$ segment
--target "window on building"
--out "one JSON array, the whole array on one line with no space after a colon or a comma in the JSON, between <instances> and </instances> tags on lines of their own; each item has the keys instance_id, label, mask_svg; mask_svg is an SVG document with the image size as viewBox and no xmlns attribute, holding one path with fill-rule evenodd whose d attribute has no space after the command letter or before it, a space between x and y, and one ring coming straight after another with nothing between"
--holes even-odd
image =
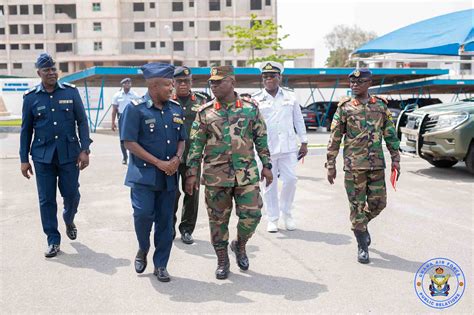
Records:
<instances>
[{"instance_id":1,"label":"window on building","mask_svg":"<svg viewBox=\"0 0 474 315\"><path fill-rule=\"evenodd\" d=\"M211 67L217 66L221 66L221 61L215 60L210 60L209 62Z\"/></svg>"},{"instance_id":2,"label":"window on building","mask_svg":"<svg viewBox=\"0 0 474 315\"><path fill-rule=\"evenodd\" d=\"M28 5L21 5L19 6L20 8L20 15L27 15L29 14L29 10Z\"/></svg>"},{"instance_id":3,"label":"window on building","mask_svg":"<svg viewBox=\"0 0 474 315\"><path fill-rule=\"evenodd\" d=\"M102 31L102 27L101 22L93 22L93 31L100 32Z\"/></svg>"},{"instance_id":4,"label":"window on building","mask_svg":"<svg viewBox=\"0 0 474 315\"><path fill-rule=\"evenodd\" d=\"M97 2L93 3L92 4L92 10L95 12L101 11L101 3Z\"/></svg>"},{"instance_id":5,"label":"window on building","mask_svg":"<svg viewBox=\"0 0 474 315\"><path fill-rule=\"evenodd\" d=\"M18 25L9 25L10 33L11 34L15 35L18 34Z\"/></svg>"},{"instance_id":6,"label":"window on building","mask_svg":"<svg viewBox=\"0 0 474 315\"><path fill-rule=\"evenodd\" d=\"M233 65L232 60L225 60L225 65L228 66L232 66Z\"/></svg>"},{"instance_id":7,"label":"window on building","mask_svg":"<svg viewBox=\"0 0 474 315\"><path fill-rule=\"evenodd\" d=\"M220 0L209 0L209 11L220 11Z\"/></svg>"},{"instance_id":8,"label":"window on building","mask_svg":"<svg viewBox=\"0 0 474 315\"><path fill-rule=\"evenodd\" d=\"M36 15L40 15L44 12L43 11L42 5L33 5L33 14Z\"/></svg>"},{"instance_id":9,"label":"window on building","mask_svg":"<svg viewBox=\"0 0 474 315\"><path fill-rule=\"evenodd\" d=\"M220 21L210 21L209 24L209 30L212 31L220 31L221 29L221 25Z\"/></svg>"},{"instance_id":10,"label":"window on building","mask_svg":"<svg viewBox=\"0 0 474 315\"><path fill-rule=\"evenodd\" d=\"M250 0L250 9L253 10L261 10L262 8L262 0Z\"/></svg>"},{"instance_id":11,"label":"window on building","mask_svg":"<svg viewBox=\"0 0 474 315\"><path fill-rule=\"evenodd\" d=\"M267 6L271 6L271 0L265 0L265 5Z\"/></svg>"},{"instance_id":12,"label":"window on building","mask_svg":"<svg viewBox=\"0 0 474 315\"><path fill-rule=\"evenodd\" d=\"M5 28L1 27L3 28L0 28L0 35L4 35L5 33Z\"/></svg>"},{"instance_id":13,"label":"window on building","mask_svg":"<svg viewBox=\"0 0 474 315\"><path fill-rule=\"evenodd\" d=\"M172 11L176 12L179 11L183 11L183 2L179 1L181 2L174 1L173 3L172 1Z\"/></svg>"},{"instance_id":14,"label":"window on building","mask_svg":"<svg viewBox=\"0 0 474 315\"><path fill-rule=\"evenodd\" d=\"M56 24L55 27L55 32L58 33L72 33L72 24Z\"/></svg>"},{"instance_id":15,"label":"window on building","mask_svg":"<svg viewBox=\"0 0 474 315\"><path fill-rule=\"evenodd\" d=\"M0 69L5 70L7 69L7 63L0 63Z\"/></svg>"},{"instance_id":16,"label":"window on building","mask_svg":"<svg viewBox=\"0 0 474 315\"><path fill-rule=\"evenodd\" d=\"M154 22L150 22L150 28L155 28L156 27L156 23Z\"/></svg>"},{"instance_id":17,"label":"window on building","mask_svg":"<svg viewBox=\"0 0 474 315\"><path fill-rule=\"evenodd\" d=\"M19 26L21 27L20 28L21 34L28 34L30 33L29 26L30 25L24 24Z\"/></svg>"},{"instance_id":18,"label":"window on building","mask_svg":"<svg viewBox=\"0 0 474 315\"><path fill-rule=\"evenodd\" d=\"M0 44L0 50L5 50L6 48L6 44Z\"/></svg>"},{"instance_id":19,"label":"window on building","mask_svg":"<svg viewBox=\"0 0 474 315\"><path fill-rule=\"evenodd\" d=\"M174 42L173 43L173 50L176 51L184 51L184 42L182 41L176 41Z\"/></svg>"},{"instance_id":20,"label":"window on building","mask_svg":"<svg viewBox=\"0 0 474 315\"><path fill-rule=\"evenodd\" d=\"M134 45L134 49L139 50L141 50L145 49L145 42L135 42Z\"/></svg>"},{"instance_id":21,"label":"window on building","mask_svg":"<svg viewBox=\"0 0 474 315\"><path fill-rule=\"evenodd\" d=\"M150 43L151 48L156 48L156 41L155 43L154 41Z\"/></svg>"},{"instance_id":22,"label":"window on building","mask_svg":"<svg viewBox=\"0 0 474 315\"><path fill-rule=\"evenodd\" d=\"M75 19L76 17L76 4L60 4L54 6L55 12L55 14L65 14L70 18ZM99 7L100 9L100 5L99 3Z\"/></svg>"},{"instance_id":23,"label":"window on building","mask_svg":"<svg viewBox=\"0 0 474 315\"><path fill-rule=\"evenodd\" d=\"M4 6L2 5L0 5L0 13L1 15L5 15Z\"/></svg>"},{"instance_id":24,"label":"window on building","mask_svg":"<svg viewBox=\"0 0 474 315\"><path fill-rule=\"evenodd\" d=\"M155 7L155 2L150 2L149 7L151 8L149 9L154 9Z\"/></svg>"},{"instance_id":25,"label":"window on building","mask_svg":"<svg viewBox=\"0 0 474 315\"><path fill-rule=\"evenodd\" d=\"M166 43L163 41L161 41L160 44L160 48L165 48L166 47Z\"/></svg>"},{"instance_id":26,"label":"window on building","mask_svg":"<svg viewBox=\"0 0 474 315\"><path fill-rule=\"evenodd\" d=\"M44 48L44 44L42 43L38 43L34 45L35 50L43 50Z\"/></svg>"},{"instance_id":27,"label":"window on building","mask_svg":"<svg viewBox=\"0 0 474 315\"><path fill-rule=\"evenodd\" d=\"M69 65L66 61L65 63L59 63L59 70L64 73L70 72L69 71Z\"/></svg>"},{"instance_id":28,"label":"window on building","mask_svg":"<svg viewBox=\"0 0 474 315\"><path fill-rule=\"evenodd\" d=\"M145 30L145 23L143 22L136 22L138 23L134 23L134 32L144 32Z\"/></svg>"},{"instance_id":29,"label":"window on building","mask_svg":"<svg viewBox=\"0 0 474 315\"><path fill-rule=\"evenodd\" d=\"M11 44L10 47L11 50L19 50L19 44Z\"/></svg>"},{"instance_id":30,"label":"window on building","mask_svg":"<svg viewBox=\"0 0 474 315\"><path fill-rule=\"evenodd\" d=\"M9 15L16 15L18 14L17 7L16 5L9 5L8 8L9 11Z\"/></svg>"},{"instance_id":31,"label":"window on building","mask_svg":"<svg viewBox=\"0 0 474 315\"><path fill-rule=\"evenodd\" d=\"M94 42L94 51L102 51L102 42L98 41L100 42Z\"/></svg>"},{"instance_id":32,"label":"window on building","mask_svg":"<svg viewBox=\"0 0 474 315\"><path fill-rule=\"evenodd\" d=\"M194 1L189 1L189 7L194 7Z\"/></svg>"},{"instance_id":33,"label":"window on building","mask_svg":"<svg viewBox=\"0 0 474 315\"><path fill-rule=\"evenodd\" d=\"M199 60L198 63L198 67L207 67L207 60Z\"/></svg>"},{"instance_id":34,"label":"window on building","mask_svg":"<svg viewBox=\"0 0 474 315\"><path fill-rule=\"evenodd\" d=\"M246 61L244 60L237 60L237 67L245 67L246 65Z\"/></svg>"},{"instance_id":35,"label":"window on building","mask_svg":"<svg viewBox=\"0 0 474 315\"><path fill-rule=\"evenodd\" d=\"M173 21L172 26L173 31L183 31L184 27L184 23L182 22L174 22Z\"/></svg>"},{"instance_id":36,"label":"window on building","mask_svg":"<svg viewBox=\"0 0 474 315\"><path fill-rule=\"evenodd\" d=\"M189 21L189 27L194 27L195 25L194 21Z\"/></svg>"},{"instance_id":37,"label":"window on building","mask_svg":"<svg viewBox=\"0 0 474 315\"><path fill-rule=\"evenodd\" d=\"M142 2L134 2L133 5L133 11L136 12L141 12L145 11L145 4Z\"/></svg>"},{"instance_id":38,"label":"window on building","mask_svg":"<svg viewBox=\"0 0 474 315\"><path fill-rule=\"evenodd\" d=\"M227 7L231 7L232 5L232 0L226 0L226 5Z\"/></svg>"},{"instance_id":39,"label":"window on building","mask_svg":"<svg viewBox=\"0 0 474 315\"><path fill-rule=\"evenodd\" d=\"M24 50L30 50L30 46L31 48L30 44L21 44L21 49Z\"/></svg>"},{"instance_id":40,"label":"window on building","mask_svg":"<svg viewBox=\"0 0 474 315\"><path fill-rule=\"evenodd\" d=\"M13 69L22 69L22 63L13 63Z\"/></svg>"},{"instance_id":41,"label":"window on building","mask_svg":"<svg viewBox=\"0 0 474 315\"><path fill-rule=\"evenodd\" d=\"M72 52L73 48L73 47L72 43L57 43L56 46L56 52Z\"/></svg>"},{"instance_id":42,"label":"window on building","mask_svg":"<svg viewBox=\"0 0 474 315\"><path fill-rule=\"evenodd\" d=\"M43 34L44 30L44 28L43 24L35 24L34 27L34 34Z\"/></svg>"},{"instance_id":43,"label":"window on building","mask_svg":"<svg viewBox=\"0 0 474 315\"><path fill-rule=\"evenodd\" d=\"M210 41L209 44L210 42L209 49L212 51L218 51L220 50L221 42L222 41Z\"/></svg>"}]
</instances>

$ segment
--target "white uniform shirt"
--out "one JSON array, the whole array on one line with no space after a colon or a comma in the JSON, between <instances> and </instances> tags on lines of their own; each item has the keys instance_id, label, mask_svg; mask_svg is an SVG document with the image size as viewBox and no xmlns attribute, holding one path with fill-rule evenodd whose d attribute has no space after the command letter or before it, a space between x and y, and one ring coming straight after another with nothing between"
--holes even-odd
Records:
<instances>
[{"instance_id":1,"label":"white uniform shirt","mask_svg":"<svg viewBox=\"0 0 474 315\"><path fill-rule=\"evenodd\" d=\"M298 150L296 135L298 135L300 142L307 142L306 130L300 106L294 95L294 93L283 88L279 88L277 93L274 98L264 89L251 96L258 102L258 107L264 118L267 128L269 150L272 155L284 153L294 152Z\"/></svg>"},{"instance_id":2,"label":"white uniform shirt","mask_svg":"<svg viewBox=\"0 0 474 315\"><path fill-rule=\"evenodd\" d=\"M136 93L131 90L127 93L126 94L122 88L121 90L114 94L113 98L112 99L112 105L114 106L118 106L118 114L122 114L126 106L127 105L132 101L132 100L140 98L139 97Z\"/></svg>"}]
</instances>

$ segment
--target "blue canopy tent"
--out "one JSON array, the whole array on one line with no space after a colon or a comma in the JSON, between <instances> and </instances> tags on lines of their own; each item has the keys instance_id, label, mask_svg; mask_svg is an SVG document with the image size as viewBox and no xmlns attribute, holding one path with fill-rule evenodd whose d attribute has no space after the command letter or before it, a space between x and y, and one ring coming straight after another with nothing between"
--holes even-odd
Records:
<instances>
[{"instance_id":1,"label":"blue canopy tent","mask_svg":"<svg viewBox=\"0 0 474 315\"><path fill-rule=\"evenodd\" d=\"M367 43L354 51L354 54L367 53L402 53L458 56L465 54L474 54L474 9L468 9L439 16L412 24L377 38Z\"/></svg>"}]
</instances>

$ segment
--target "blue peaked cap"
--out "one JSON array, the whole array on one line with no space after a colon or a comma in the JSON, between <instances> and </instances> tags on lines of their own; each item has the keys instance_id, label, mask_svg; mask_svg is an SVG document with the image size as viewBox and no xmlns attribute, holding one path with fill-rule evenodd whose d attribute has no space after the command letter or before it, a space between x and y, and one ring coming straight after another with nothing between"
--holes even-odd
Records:
<instances>
[{"instance_id":1,"label":"blue peaked cap","mask_svg":"<svg viewBox=\"0 0 474 315\"><path fill-rule=\"evenodd\" d=\"M150 63L146 64L141 67L142 72L145 79L156 78L154 77L172 79L174 74L175 68L174 66L170 64L164 63L154 62L156 63Z\"/></svg>"},{"instance_id":2,"label":"blue peaked cap","mask_svg":"<svg viewBox=\"0 0 474 315\"><path fill-rule=\"evenodd\" d=\"M35 65L37 69L46 68L54 67L55 63L53 59L50 55L46 53L41 53L43 54L40 54L36 61Z\"/></svg>"}]
</instances>

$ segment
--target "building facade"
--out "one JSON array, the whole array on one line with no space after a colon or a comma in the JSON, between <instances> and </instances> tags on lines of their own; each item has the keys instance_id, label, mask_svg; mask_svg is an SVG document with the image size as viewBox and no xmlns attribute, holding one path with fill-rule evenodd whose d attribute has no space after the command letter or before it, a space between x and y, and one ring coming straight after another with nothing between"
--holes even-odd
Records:
<instances>
[{"instance_id":1,"label":"building facade","mask_svg":"<svg viewBox=\"0 0 474 315\"><path fill-rule=\"evenodd\" d=\"M185 64L189 66L232 65L239 67L245 67L249 52L229 52L233 41L225 35L225 26L230 25L250 26L250 14L255 13L260 20L271 19L276 22L277 10L277 0L161 0L157 1L141 0L0 0L0 75L35 76L34 61L39 53L46 51L54 57L61 72L71 73L94 66L135 66L152 61L172 62L176 65ZM294 61L294 66L305 67L312 67L314 51L310 50L307 55ZM264 56L268 51L257 51L256 56Z\"/></svg>"}]
</instances>

